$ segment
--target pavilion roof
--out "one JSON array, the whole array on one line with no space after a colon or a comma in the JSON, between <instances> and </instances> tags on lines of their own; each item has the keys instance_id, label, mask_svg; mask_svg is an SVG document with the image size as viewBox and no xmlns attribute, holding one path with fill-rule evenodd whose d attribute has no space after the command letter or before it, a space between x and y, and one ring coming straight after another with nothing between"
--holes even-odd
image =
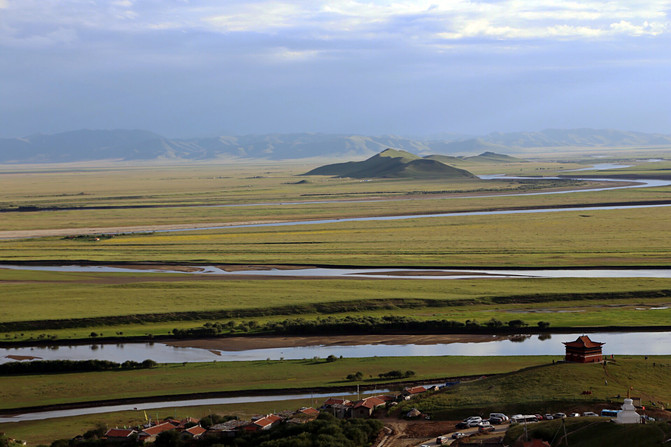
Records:
<instances>
[{"instance_id":1,"label":"pavilion roof","mask_svg":"<svg viewBox=\"0 0 671 447\"><path fill-rule=\"evenodd\" d=\"M591 348L600 347L606 343L592 341L588 336L584 335L579 337L575 341L569 342L563 342L564 345L568 347L583 348Z\"/></svg>"}]
</instances>

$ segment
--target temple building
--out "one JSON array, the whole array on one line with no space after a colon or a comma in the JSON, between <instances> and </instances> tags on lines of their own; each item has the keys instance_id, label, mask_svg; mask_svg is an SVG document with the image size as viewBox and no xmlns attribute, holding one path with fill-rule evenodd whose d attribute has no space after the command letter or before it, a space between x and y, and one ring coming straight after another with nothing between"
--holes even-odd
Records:
<instances>
[{"instance_id":1,"label":"temple building","mask_svg":"<svg viewBox=\"0 0 671 447\"><path fill-rule=\"evenodd\" d=\"M566 349L565 361L570 362L589 363L602 361L602 347L605 343L591 341L588 336L584 335L579 337L575 341L569 342L563 342Z\"/></svg>"}]
</instances>

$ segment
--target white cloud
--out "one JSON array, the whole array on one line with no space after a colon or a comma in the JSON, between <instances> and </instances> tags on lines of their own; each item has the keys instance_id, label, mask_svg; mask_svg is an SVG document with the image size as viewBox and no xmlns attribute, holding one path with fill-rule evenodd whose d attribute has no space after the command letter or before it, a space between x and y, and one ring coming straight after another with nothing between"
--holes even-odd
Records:
<instances>
[{"instance_id":1,"label":"white cloud","mask_svg":"<svg viewBox=\"0 0 671 447\"><path fill-rule=\"evenodd\" d=\"M87 0L0 0L0 6L3 10L3 21L0 25L0 44L13 44L23 39L36 43L41 35L46 45L55 29L70 29L80 36L83 31L138 35L174 31L217 33L221 34L248 33L282 36L311 45L313 50L323 50L325 41L335 46L349 42L426 46L434 45L436 40L445 40L453 44L463 40L479 39L499 41L587 39L668 35L671 31L668 1L658 0L625 1L569 0L506 0L494 2L481 2L469 0L286 0L215 0L196 2L177 0L156 0L140 2L129 0L95 2Z\"/></svg>"}]
</instances>

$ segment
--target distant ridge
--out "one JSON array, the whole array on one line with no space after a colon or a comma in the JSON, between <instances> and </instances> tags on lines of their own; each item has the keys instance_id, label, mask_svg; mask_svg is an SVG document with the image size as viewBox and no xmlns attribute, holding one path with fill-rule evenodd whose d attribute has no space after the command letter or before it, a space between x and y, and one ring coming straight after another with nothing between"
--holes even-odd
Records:
<instances>
[{"instance_id":1,"label":"distant ridge","mask_svg":"<svg viewBox=\"0 0 671 447\"><path fill-rule=\"evenodd\" d=\"M520 162L524 161L522 159L503 154L496 153L492 152L484 152L484 153L471 157L464 157L463 159L468 161L491 162L507 163L508 162Z\"/></svg>"},{"instance_id":2,"label":"distant ridge","mask_svg":"<svg viewBox=\"0 0 671 447\"><path fill-rule=\"evenodd\" d=\"M467 157L463 156L431 155L423 157L426 159L435 160L450 165L457 165L464 162L476 162L499 163L514 163L525 162L526 160L508 155L491 152L485 152L475 156Z\"/></svg>"},{"instance_id":3,"label":"distant ridge","mask_svg":"<svg viewBox=\"0 0 671 447\"><path fill-rule=\"evenodd\" d=\"M39 134L18 138L0 138L0 163L55 163L106 160L180 160L192 161L239 158L244 159L284 160L318 157L336 159L364 159L391 147L427 156L432 154L468 156L485 153L528 153L535 148L652 147L671 147L671 136L611 130L577 129L565 130L551 129L535 132L493 133L476 138L452 139L446 134L443 139L414 139L396 136L374 136L308 133L205 137L184 139L172 139L144 130L117 129L113 130L79 130L49 135ZM446 161L428 157L428 160Z\"/></svg>"},{"instance_id":4,"label":"distant ridge","mask_svg":"<svg viewBox=\"0 0 671 447\"><path fill-rule=\"evenodd\" d=\"M401 177L422 178L468 179L477 177L465 170L449 166L439 161L420 157L405 151L391 149L387 149L382 152L364 161L339 163L322 166L305 173L304 175L328 175L340 177L361 178L397 178Z\"/></svg>"}]
</instances>

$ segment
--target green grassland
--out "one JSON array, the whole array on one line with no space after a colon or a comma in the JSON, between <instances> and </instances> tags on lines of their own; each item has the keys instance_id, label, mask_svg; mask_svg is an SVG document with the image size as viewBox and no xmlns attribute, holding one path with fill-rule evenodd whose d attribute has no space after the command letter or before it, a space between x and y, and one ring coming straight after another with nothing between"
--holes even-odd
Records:
<instances>
[{"instance_id":1,"label":"green grassland","mask_svg":"<svg viewBox=\"0 0 671 447\"><path fill-rule=\"evenodd\" d=\"M671 425L666 422L649 423L644 425L638 424L617 425L605 418L592 417L572 419L545 421L526 427L530 439L536 438L550 441L554 440L553 446L564 446L568 444L573 447L591 447L596 445L614 447L637 445L649 447L665 445L666 441L671 433ZM505 442L509 445L519 438L524 439L525 426L521 425L510 427L506 435ZM564 438L564 428L561 423L565 424L567 442Z\"/></svg>"},{"instance_id":2,"label":"green grassland","mask_svg":"<svg viewBox=\"0 0 671 447\"><path fill-rule=\"evenodd\" d=\"M350 279L248 279L144 273L123 274L17 271L0 269L0 324L35 321L49 329L9 330L0 334L0 341L22 341L46 334L63 339L85 339L92 330L108 336L166 335L175 328L193 328L209 321L208 312L231 311L231 320L265 322L297 317L315 319L328 315L408 316L425 320L524 320L532 326L541 319L556 327L605 326L609 325L668 326L671 280L641 278L424 280ZM496 193L534 192L587 187L587 182L495 180L444 180L378 179L371 181L300 175L316 165L277 165L108 166L92 167L7 168L0 179L0 231L64 229L106 228L135 226L225 224L421 214L632 202L668 202L671 198L670 186L568 194L484 197ZM480 216L455 216L405 220L239 228L162 233L120 235L102 239L50 237L0 240L1 262L111 263L295 265L441 267L627 267L668 266L671 260L667 235L671 207L627 210L595 210ZM541 357L467 359L430 357L407 359L342 359L332 363L303 361L163 365L153 370L1 377L0 408L84 400L252 388L275 388L342 384L346 375L360 370L370 376L405 365L421 378L505 372L550 361ZM481 409L504 411L578 408L625 393L630 384L648 401L670 402L671 357L619 359L608 367L608 387L600 365L549 365L466 384L418 401L426 410L441 417L460 416ZM84 431L100 420L130 424L136 413L68 419L63 429L54 421L1 425L0 429L15 437L44 442ZM478 174L555 175L558 170L577 168L593 163L627 160L584 160L568 151L566 159L508 163L464 162L456 166ZM602 174L667 177L671 163L635 163L634 167ZM283 402L261 406L235 406L235 412L262 412L285 407ZM179 415L204 416L211 408L174 410ZM66 211L12 211L20 207L74 208ZM100 319L71 328L61 322L87 318ZM588 400L578 394L587 387L595 392ZM198 205L237 205L232 207L202 207ZM139 317L156 314L152 322Z\"/></svg>"},{"instance_id":3,"label":"green grassland","mask_svg":"<svg viewBox=\"0 0 671 447\"><path fill-rule=\"evenodd\" d=\"M459 195L530 192L589 186L590 182L578 181L536 180L532 181L512 180L377 179L366 181L318 176L302 177L297 175L307 171L308 166L285 164L271 167L262 165L208 166L201 165L162 167L106 167L70 170L16 171L0 174L0 210L32 209L70 209L66 211L4 212L1 230L16 230L131 226L161 224L237 223L255 221L296 220L361 216L426 213L532 206L541 206L638 200L668 200L669 188L565 195L460 199ZM497 163L471 162L470 169L477 173L509 173L520 175L550 176L560 169L585 166L580 164L539 162ZM278 205L278 203L352 199L390 199L403 197L441 200L386 201L363 203L315 203L308 205ZM637 172L652 175L665 172L667 162L641 164ZM268 206L196 207L202 205L245 205L263 203Z\"/></svg>"},{"instance_id":4,"label":"green grassland","mask_svg":"<svg viewBox=\"0 0 671 447\"><path fill-rule=\"evenodd\" d=\"M315 373L323 374L322 382L341 380L337 375L358 368L367 374L377 374L379 369L393 368L401 362L421 374L461 375L470 372L487 375L497 371L505 374L469 382L423 397L416 398L402 406L402 410L416 406L436 418L460 419L473 414L487 414L492 411L515 412L595 411L601 408L617 408L629 387L633 386L632 394L641 397L646 407L662 408L671 398L667 384L671 378L671 356L655 356L645 359L639 356L618 357L605 368L599 364L551 364L552 357L525 357L488 358L466 357L434 357L426 359L342 359L332 363L307 361L257 362L237 364L215 364L163 365L150 371L151 377L132 377L133 371L124 372L125 377L96 373L60 374L51 377L63 392L77 388L80 382L87 395L101 390L100 379L113 380L113 385L128 390L133 385L162 393L174 386L182 387L190 378L197 383L211 381L216 385L226 384L224 378L237 372L236 382L243 378L256 386L263 384L262 376L249 376L250 367L240 374L239 369L256 363L268 380L283 371L293 377L311 379ZM32 444L47 443L59 438L69 438L100 425L111 427L137 424L144 421L144 411L122 412L16 423L0 424L0 430L15 438L27 440ZM303 400L247 404L215 405L146 410L152 418L171 416L180 418L189 416L199 418L211 413L234 414L244 419L253 415L320 404L322 400L302 399ZM624 439L629 439L628 428L613 428L611 423L607 430L598 427L582 431L583 441L569 435L570 444L596 445L616 433ZM572 432L580 424L599 422L601 419L582 418L567 420L567 432ZM659 435L660 426L641 426L643 431L651 427L652 433L637 433L638 441ZM553 424L534 424L530 430L555 431ZM34 397L38 394L28 385L13 393L27 393ZM10 380L13 388L21 386L19 377L3 377L3 381ZM46 376L30 376L40 384ZM582 390L592 390L592 396L581 396ZM508 436L514 440L519 434L519 428ZM38 402L45 398L36 396ZM51 386L47 380L43 386ZM287 378L279 374L280 380Z\"/></svg>"},{"instance_id":5,"label":"green grassland","mask_svg":"<svg viewBox=\"0 0 671 447\"><path fill-rule=\"evenodd\" d=\"M519 318L534 326L537 321L547 321L554 327L595 327L625 324L631 326L664 326L671 322L670 296L671 280L646 278L490 279L448 280L406 279L224 279L214 276L148 273L74 273L0 269L0 283L3 289L0 300L3 311L0 327L4 327L0 340L15 341L35 339L44 333L62 340L88 338L92 330L110 337L122 332L124 337L151 335L168 335L174 328L185 329L199 326L208 321L255 321L260 324L300 316L312 320L325 315L344 316L351 314L380 317L390 315L411 317L421 320L487 321L493 318L505 322Z\"/></svg>"},{"instance_id":6,"label":"green grassland","mask_svg":"<svg viewBox=\"0 0 671 447\"><path fill-rule=\"evenodd\" d=\"M164 396L207 392L249 390L275 390L289 388L301 388L350 386L355 389L357 383L375 385L379 374L392 370L411 369L416 373L412 380L433 379L508 372L531 366L550 363L552 357L542 356L475 357L444 356L440 357L384 357L339 359L333 362L312 359L302 360L197 363L179 364L165 364L149 370L109 371L100 372L11 376L2 376L3 387L0 391L0 408L8 409L21 407L139 397ZM365 375L362 382L349 382L345 376L361 371Z\"/></svg>"},{"instance_id":7,"label":"green grassland","mask_svg":"<svg viewBox=\"0 0 671 447\"><path fill-rule=\"evenodd\" d=\"M632 395L641 397L641 404L649 408L669 408L671 403L671 389L667 386L671 381L671 356L651 356L646 359L640 356L619 356L605 366L600 363L594 364L560 363L542 366L473 382L466 382L430 395L420 397L400 406L399 412L408 411L412 406L441 419L461 418L469 415L499 411L509 414L548 413L593 410L595 405L600 404L602 408L618 408L629 388L633 387ZM582 395L582 391L592 391L591 395ZM613 404L603 405L610 400Z\"/></svg>"},{"instance_id":8,"label":"green grassland","mask_svg":"<svg viewBox=\"0 0 671 447\"><path fill-rule=\"evenodd\" d=\"M391 266L564 267L577 266L635 266L668 265L671 257L666 236L671 207L622 210L592 210L486 216L456 216L387 221L343 222L324 224L244 228L124 235L98 241L70 239L58 237L0 241L0 260L7 262L31 260L35 261L164 262L201 263Z\"/></svg>"}]
</instances>

